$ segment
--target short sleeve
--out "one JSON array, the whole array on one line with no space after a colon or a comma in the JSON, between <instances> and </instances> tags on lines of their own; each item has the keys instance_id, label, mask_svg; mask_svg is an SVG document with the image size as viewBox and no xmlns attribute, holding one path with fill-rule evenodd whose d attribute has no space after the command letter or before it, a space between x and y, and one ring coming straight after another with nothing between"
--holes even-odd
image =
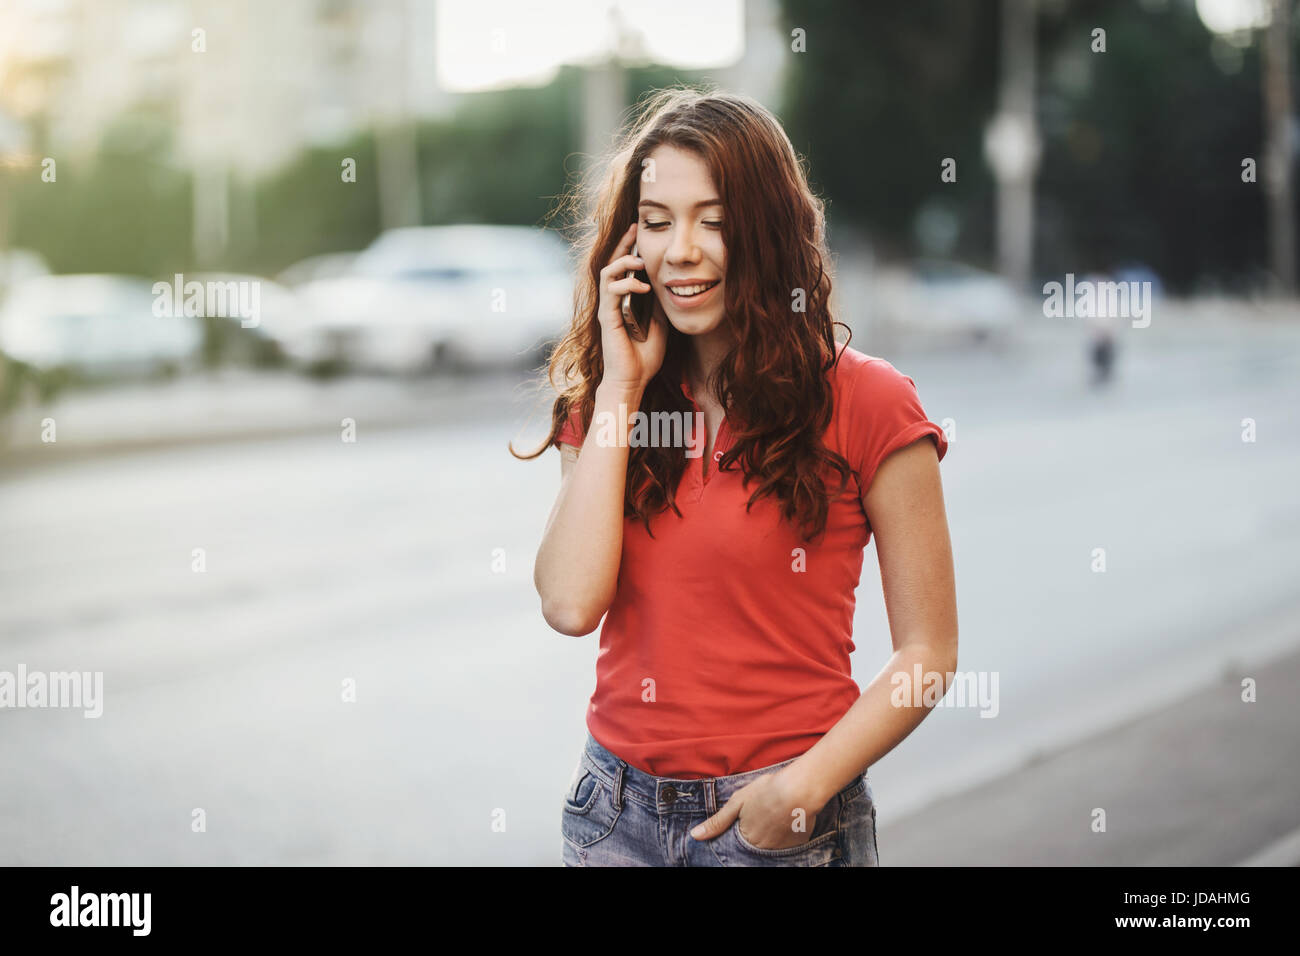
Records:
<instances>
[{"instance_id":1,"label":"short sleeve","mask_svg":"<svg viewBox=\"0 0 1300 956\"><path fill-rule=\"evenodd\" d=\"M558 448L563 444L571 445L577 448L581 448L583 442L584 434L578 410L572 409L567 420L562 426L553 444Z\"/></svg>"},{"instance_id":2,"label":"short sleeve","mask_svg":"<svg viewBox=\"0 0 1300 956\"><path fill-rule=\"evenodd\" d=\"M846 381L846 413L841 422L845 457L858 476L861 489L868 489L880 464L892 453L925 436L932 436L940 462L947 453L948 443L942 428L927 418L914 381L884 359L859 357Z\"/></svg>"}]
</instances>

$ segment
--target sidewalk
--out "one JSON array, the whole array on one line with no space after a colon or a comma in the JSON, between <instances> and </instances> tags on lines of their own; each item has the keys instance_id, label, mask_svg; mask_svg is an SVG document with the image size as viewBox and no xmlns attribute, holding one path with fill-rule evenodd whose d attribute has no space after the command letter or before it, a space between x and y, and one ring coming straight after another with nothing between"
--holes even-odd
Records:
<instances>
[{"instance_id":1,"label":"sidewalk","mask_svg":"<svg viewBox=\"0 0 1300 956\"><path fill-rule=\"evenodd\" d=\"M17 469L90 455L106 455L159 447L261 439L317 433L338 436L345 418L354 419L358 431L410 426L495 419L508 409L521 409L530 395L524 373L459 378L450 376L405 380L355 376L320 382L292 373L259 373L242 370L224 370L218 373L154 384L143 383L68 392L48 405L20 407L7 418L7 434L0 433L0 464ZM48 418L55 421L57 442L42 442L43 421ZM547 408L538 404L537 425L542 428Z\"/></svg>"},{"instance_id":2,"label":"sidewalk","mask_svg":"<svg viewBox=\"0 0 1300 956\"><path fill-rule=\"evenodd\" d=\"M1246 865L1300 866L1300 693L1300 651L1293 651L1264 666L1244 669L1177 703L1051 755L1039 763L935 803L903 819L890 821L883 806L878 820L881 866L1028 866L1223 866ZM1257 702L1243 703L1241 679L1256 678ZM1090 827L1094 808L1105 809L1106 833L1094 833Z\"/></svg>"},{"instance_id":3,"label":"sidewalk","mask_svg":"<svg viewBox=\"0 0 1300 956\"><path fill-rule=\"evenodd\" d=\"M361 430L529 416L537 431L544 428L550 400L534 391L535 377L526 372L499 372L467 377L433 376L416 379L346 376L330 381L315 381L295 373L225 369L167 383L70 390L47 406L25 406L0 419L0 468L23 468L90 455L114 454L167 446L269 438L316 433L338 435L343 418L353 418ZM1132 401L1149 399L1151 389L1168 401L1166 374L1180 363L1198 368L1180 377L1204 391L1206 356L1219 355L1225 342L1239 349L1244 339L1252 345L1250 362L1287 362L1286 373L1300 370L1300 326L1286 305L1252 305L1214 300L1172 300L1162 303L1161 321L1125 337L1120 358ZM942 382L950 382L966 396L994 392L1018 397L1045 384L1066 381L1085 375L1082 332L1070 322L1035 320L1021 323L1006 354L990 349L930 348L924 335L910 335L895 342L888 355L924 383L927 395L936 395ZM877 346L867 327L851 344L869 353ZM55 420L58 440L52 444L42 441L44 419Z\"/></svg>"}]
</instances>

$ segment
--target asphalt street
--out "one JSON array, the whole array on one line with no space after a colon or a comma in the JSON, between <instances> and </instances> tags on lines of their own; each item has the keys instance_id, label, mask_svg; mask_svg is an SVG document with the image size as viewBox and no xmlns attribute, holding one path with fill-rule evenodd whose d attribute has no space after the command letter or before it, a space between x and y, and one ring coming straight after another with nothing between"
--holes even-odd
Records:
<instances>
[{"instance_id":1,"label":"asphalt street","mask_svg":"<svg viewBox=\"0 0 1300 956\"><path fill-rule=\"evenodd\" d=\"M297 400L294 427L274 430L275 407L245 398L240 414L261 414L242 431L222 418L223 440L33 460L30 449L0 475L0 669L103 671L104 714L90 720L74 709L0 709L0 864L558 864L560 799L581 747L598 637L566 638L546 628L532 584L532 561L560 479L558 454L516 462L505 443L540 435L543 413L516 382L502 380L428 396L372 418L364 388L341 403ZM1241 863L1300 829L1296 705L1283 701L1300 676L1300 499L1300 331L1292 325L1180 327L1160 314L1151 327L1122 337L1117 381L1102 391L1087 385L1080 334L1057 325L1005 353L920 351L885 356L916 380L929 417L956 430L942 470L958 575L962 670L998 675L998 709L991 719L974 708L940 708L872 770L883 864ZM884 664L890 643L872 548L858 593L854 674L863 685ZM152 427L128 403L100 422L148 437ZM339 413L356 408L357 442L340 441ZM1240 678L1258 677L1259 700L1240 702ZM1089 829L1096 807L1108 811L1106 834ZM90 425L60 441L95 443ZM1256 441L1241 441L1245 418L1256 422ZM1095 572L1095 548L1105 548L1106 571Z\"/></svg>"}]
</instances>

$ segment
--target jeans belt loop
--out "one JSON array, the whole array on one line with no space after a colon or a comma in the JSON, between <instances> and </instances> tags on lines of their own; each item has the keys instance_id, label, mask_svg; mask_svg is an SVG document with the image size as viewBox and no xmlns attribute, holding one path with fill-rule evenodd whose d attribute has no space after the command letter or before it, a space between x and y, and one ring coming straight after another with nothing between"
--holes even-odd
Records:
<instances>
[{"instance_id":1,"label":"jeans belt loop","mask_svg":"<svg viewBox=\"0 0 1300 956\"><path fill-rule=\"evenodd\" d=\"M622 803L624 772L626 768L626 763L620 761L616 775L613 798L614 805L616 810L622 810Z\"/></svg>"}]
</instances>

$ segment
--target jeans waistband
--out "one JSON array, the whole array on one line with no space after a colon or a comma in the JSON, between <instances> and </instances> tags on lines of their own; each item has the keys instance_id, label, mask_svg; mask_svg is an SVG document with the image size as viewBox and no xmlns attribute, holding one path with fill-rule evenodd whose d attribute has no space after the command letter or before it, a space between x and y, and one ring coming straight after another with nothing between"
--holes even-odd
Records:
<instances>
[{"instance_id":1,"label":"jeans waistband","mask_svg":"<svg viewBox=\"0 0 1300 956\"><path fill-rule=\"evenodd\" d=\"M711 816L738 790L762 776L776 771L794 762L797 757L766 767L738 774L697 779L683 779L654 776L628 764L604 747L588 731L584 750L591 768L610 787L616 806L621 806L623 799L629 798L662 812L703 812ZM865 772L841 789L839 796L846 800L867 785Z\"/></svg>"}]
</instances>

